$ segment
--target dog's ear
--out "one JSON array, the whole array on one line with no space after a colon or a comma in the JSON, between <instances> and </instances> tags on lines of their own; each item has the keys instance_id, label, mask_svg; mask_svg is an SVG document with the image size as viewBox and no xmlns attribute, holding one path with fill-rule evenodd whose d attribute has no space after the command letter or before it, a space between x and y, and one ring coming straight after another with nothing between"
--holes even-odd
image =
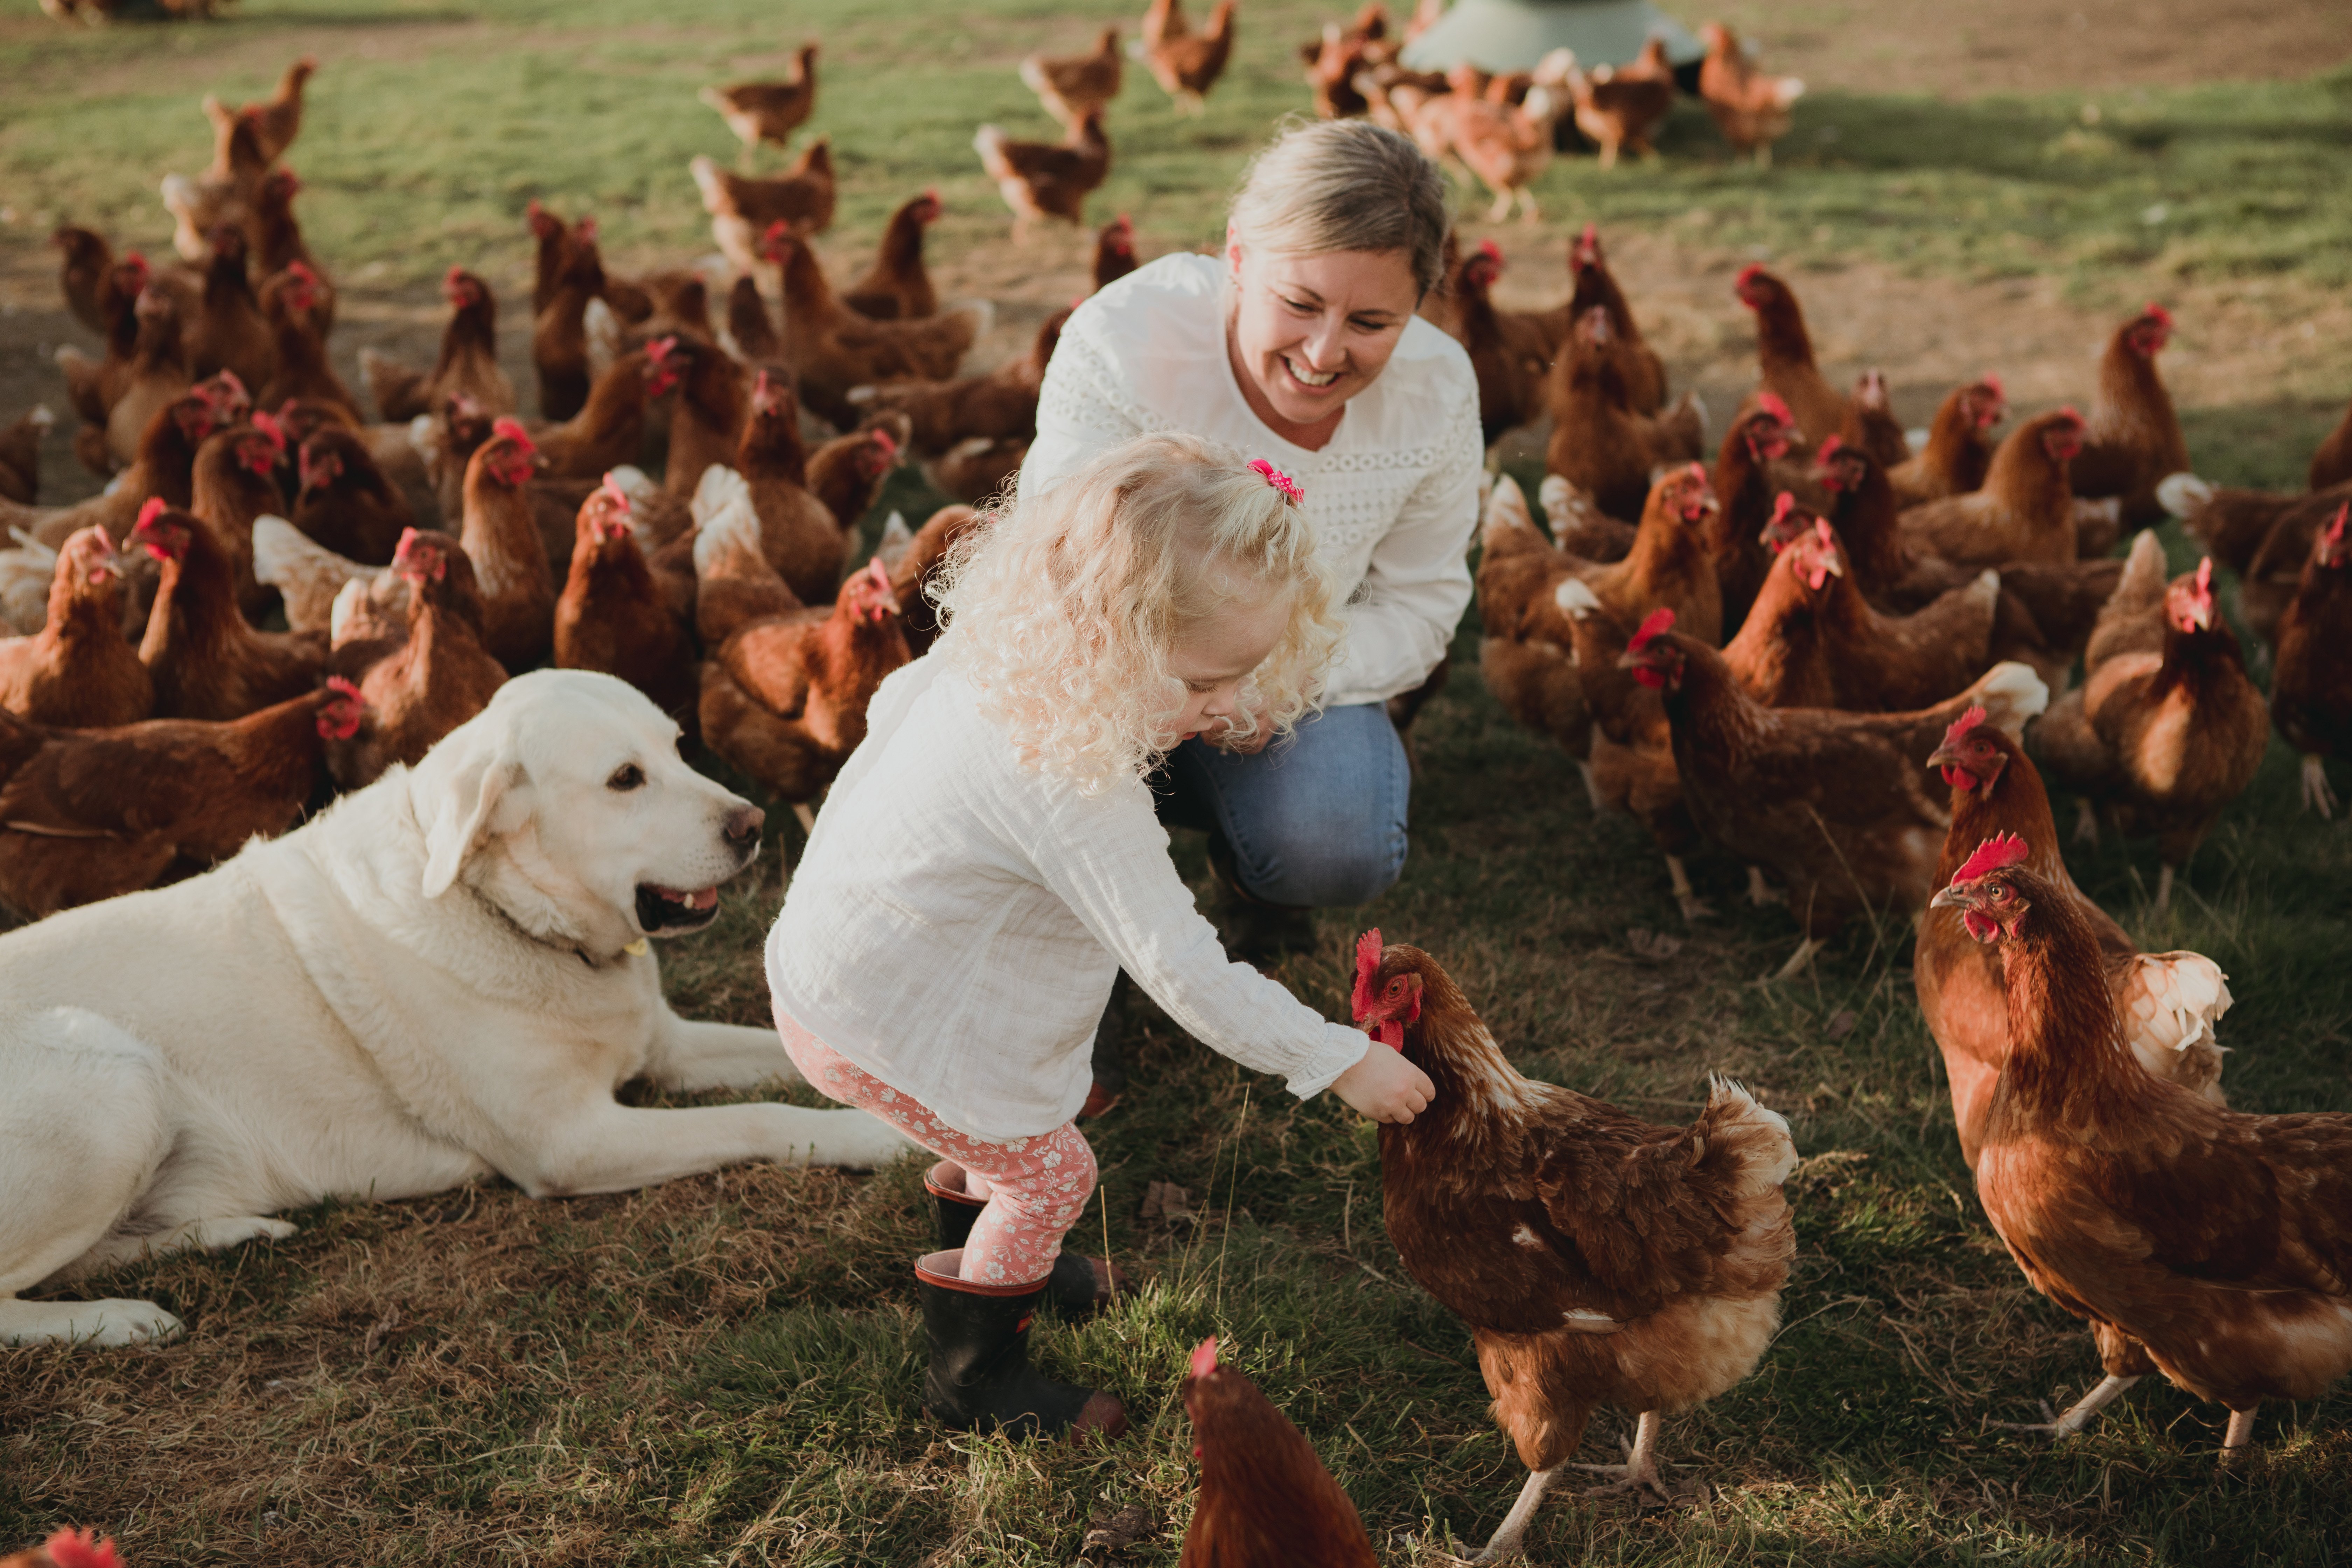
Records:
<instances>
[{"instance_id":1,"label":"dog's ear","mask_svg":"<svg viewBox=\"0 0 2352 1568\"><path fill-rule=\"evenodd\" d=\"M425 899L437 899L451 887L464 866L490 831L493 819L509 791L523 780L523 769L499 736L478 729L462 752L449 760L435 781L429 819L424 825L425 860L420 889Z\"/></svg>"}]
</instances>

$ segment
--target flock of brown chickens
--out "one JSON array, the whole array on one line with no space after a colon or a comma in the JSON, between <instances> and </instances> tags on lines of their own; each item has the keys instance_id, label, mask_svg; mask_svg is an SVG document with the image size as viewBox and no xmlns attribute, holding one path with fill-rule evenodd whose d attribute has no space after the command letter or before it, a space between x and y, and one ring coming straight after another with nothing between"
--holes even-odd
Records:
<instances>
[{"instance_id":1,"label":"flock of brown chickens","mask_svg":"<svg viewBox=\"0 0 2352 1568\"><path fill-rule=\"evenodd\" d=\"M1400 31L1381 0L1368 0L1349 24L1327 23L1320 39L1299 47L1318 112L1327 119L1363 114L1412 137L1429 156L1479 179L1496 197L1488 220L1502 221L1517 205L1529 221L1538 216L1530 187L1577 132L1596 147L1601 168L1613 167L1623 151L1654 154L1651 135L1671 112L1679 91L1663 39L1653 37L1632 62L1583 68L1570 49L1554 50L1530 70L1491 74L1465 62L1443 72L1412 69L1401 62L1402 47L1443 15L1443 5L1424 4ZM1718 21L1701 29L1708 50L1697 71L1696 92L1731 148L1765 166L1773 143L1788 132L1802 81L1761 73L1730 29Z\"/></svg>"},{"instance_id":2,"label":"flock of brown chickens","mask_svg":"<svg viewBox=\"0 0 2352 1568\"><path fill-rule=\"evenodd\" d=\"M1821 375L1794 290L1759 266L1734 285L1758 327L1759 382L1711 452L1696 399L1677 400L1591 228L1570 244L1571 298L1551 311L1496 305L1498 247L1456 251L1429 314L1463 341L1477 371L1488 440L1549 420L1539 523L1514 480L1495 482L1477 574L1482 674L1507 710L1571 752L1599 808L1629 812L1654 836L1687 918L1705 918L1684 862L1708 842L1748 865L1751 896L1786 900L1805 931L1786 976L1857 915L1917 913L1916 992L1949 1071L1960 1142L1996 1226L2035 1286L2091 1323L2109 1379L2049 1429L2063 1436L2149 1370L2233 1411L2225 1457L2247 1442L2256 1401L2309 1397L2352 1365L2347 1118L2251 1116L2225 1109L2214 1026L2231 1001L2221 970L2195 952L2145 953L2067 878L2043 775L2163 857L2158 900L2255 769L2273 725L2304 755L2306 801L2332 812L2324 759L2352 754L2345 584L2352 552L2352 412L2315 456L2303 493L2231 491L2196 479L2157 363L2174 322L2154 304L2115 331L2087 415L2062 407L1993 436L2008 407L1995 374L1951 390L1915 452L1874 372L1847 392ZM949 506L848 574L855 528L895 466L919 459L942 492L982 500L1018 469L1061 316L1005 367L960 374L986 310L942 306L923 258L937 194L908 199L855 284L835 288L813 244L833 219L834 171L821 139L777 179L693 165L732 279L722 300L699 271L606 272L593 222L531 206L533 419L497 359L497 299L478 272L451 268L442 351L429 368L361 355L372 419L329 357L337 292L293 213L306 60L264 104L207 107L215 153L201 176L165 182L179 261L159 268L83 228L59 229L64 295L106 352L61 353L84 461L115 483L74 507L37 506L33 419L0 443L1 609L23 635L0 645L0 900L32 916L192 873L426 750L517 670L551 661L629 679L707 748L805 811L863 736L866 699L937 634L922 585L972 507ZM1381 1133L1389 1232L1410 1270L1472 1328L1482 1370L1532 1479L1487 1553L1508 1552L1601 1404L1642 1417L1619 1485L1656 1489L1659 1418L1732 1387L1769 1343L1792 1247L1786 1123L1726 1082L1694 1125L1667 1129L1517 1073L1433 958L1370 932L1360 948L1354 1016L1439 1082L1432 1111ZM1204 1461L1188 1563L1371 1563L1360 1521L1297 1430L1205 1345L1185 1385ZM1646 65L1585 76L1571 58L1520 82L1409 79L1376 6L1324 36L1309 65L1325 113L1381 113L1521 196L1533 174L1490 175L1473 153L1486 131L1569 105L1605 153L1643 146ZM1100 119L1120 79L1113 28L1092 55L1021 68L1071 138L1058 149L981 139L1017 217L1077 217L1108 165ZM1171 0L1154 0L1142 54L1180 102L1213 84L1232 38L1233 0L1192 35ZM745 146L787 142L814 107L814 46L792 79L709 92ZM2272 657L2266 700L2220 605L2219 565ZM2177 577L2146 531L2169 510L2212 553ZM1097 237L1097 288L1137 265L1123 218ZM1726 134L1761 152L1779 130L1755 105ZM1745 59L1718 28L1703 89Z\"/></svg>"}]
</instances>

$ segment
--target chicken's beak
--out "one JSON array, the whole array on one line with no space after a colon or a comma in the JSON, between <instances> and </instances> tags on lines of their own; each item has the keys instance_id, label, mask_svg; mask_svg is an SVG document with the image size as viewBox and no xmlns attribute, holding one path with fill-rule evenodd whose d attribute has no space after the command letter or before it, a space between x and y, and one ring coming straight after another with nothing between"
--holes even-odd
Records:
<instances>
[{"instance_id":1,"label":"chicken's beak","mask_svg":"<svg viewBox=\"0 0 2352 1568\"><path fill-rule=\"evenodd\" d=\"M1957 908L1965 909L1970 907L1969 900L1957 886L1948 886L1937 892L1929 901L1929 908Z\"/></svg>"},{"instance_id":2,"label":"chicken's beak","mask_svg":"<svg viewBox=\"0 0 2352 1568\"><path fill-rule=\"evenodd\" d=\"M1924 765L1930 770L1959 765L1961 760L1956 751L1948 746L1940 746L1927 758Z\"/></svg>"}]
</instances>

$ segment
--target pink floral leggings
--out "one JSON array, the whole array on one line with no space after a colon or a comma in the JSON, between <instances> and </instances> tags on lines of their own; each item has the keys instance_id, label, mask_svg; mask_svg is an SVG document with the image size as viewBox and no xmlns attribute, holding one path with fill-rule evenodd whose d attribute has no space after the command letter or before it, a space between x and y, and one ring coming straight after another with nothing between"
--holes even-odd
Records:
<instances>
[{"instance_id":1,"label":"pink floral leggings","mask_svg":"<svg viewBox=\"0 0 2352 1568\"><path fill-rule=\"evenodd\" d=\"M963 1249L960 1277L996 1284L1024 1284L1043 1279L1051 1272L1066 1235L1076 1224L1096 1184L1097 1166L1092 1151L1074 1123L1066 1122L1045 1134L997 1143L970 1137L943 1123L933 1110L856 1067L778 1008L774 1016L785 1051L811 1085L828 1097L881 1117L915 1142L963 1167L967 1194L987 1199Z\"/></svg>"}]
</instances>

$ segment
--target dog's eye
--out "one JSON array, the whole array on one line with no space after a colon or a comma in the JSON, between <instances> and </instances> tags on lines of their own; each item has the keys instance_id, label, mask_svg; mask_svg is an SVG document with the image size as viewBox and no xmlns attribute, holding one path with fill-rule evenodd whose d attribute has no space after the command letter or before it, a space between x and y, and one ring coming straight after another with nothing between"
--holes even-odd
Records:
<instances>
[{"instance_id":1,"label":"dog's eye","mask_svg":"<svg viewBox=\"0 0 2352 1568\"><path fill-rule=\"evenodd\" d=\"M642 768L636 764L631 763L621 766L607 781L607 788L618 792L629 792L642 787L646 782L646 777Z\"/></svg>"}]
</instances>

